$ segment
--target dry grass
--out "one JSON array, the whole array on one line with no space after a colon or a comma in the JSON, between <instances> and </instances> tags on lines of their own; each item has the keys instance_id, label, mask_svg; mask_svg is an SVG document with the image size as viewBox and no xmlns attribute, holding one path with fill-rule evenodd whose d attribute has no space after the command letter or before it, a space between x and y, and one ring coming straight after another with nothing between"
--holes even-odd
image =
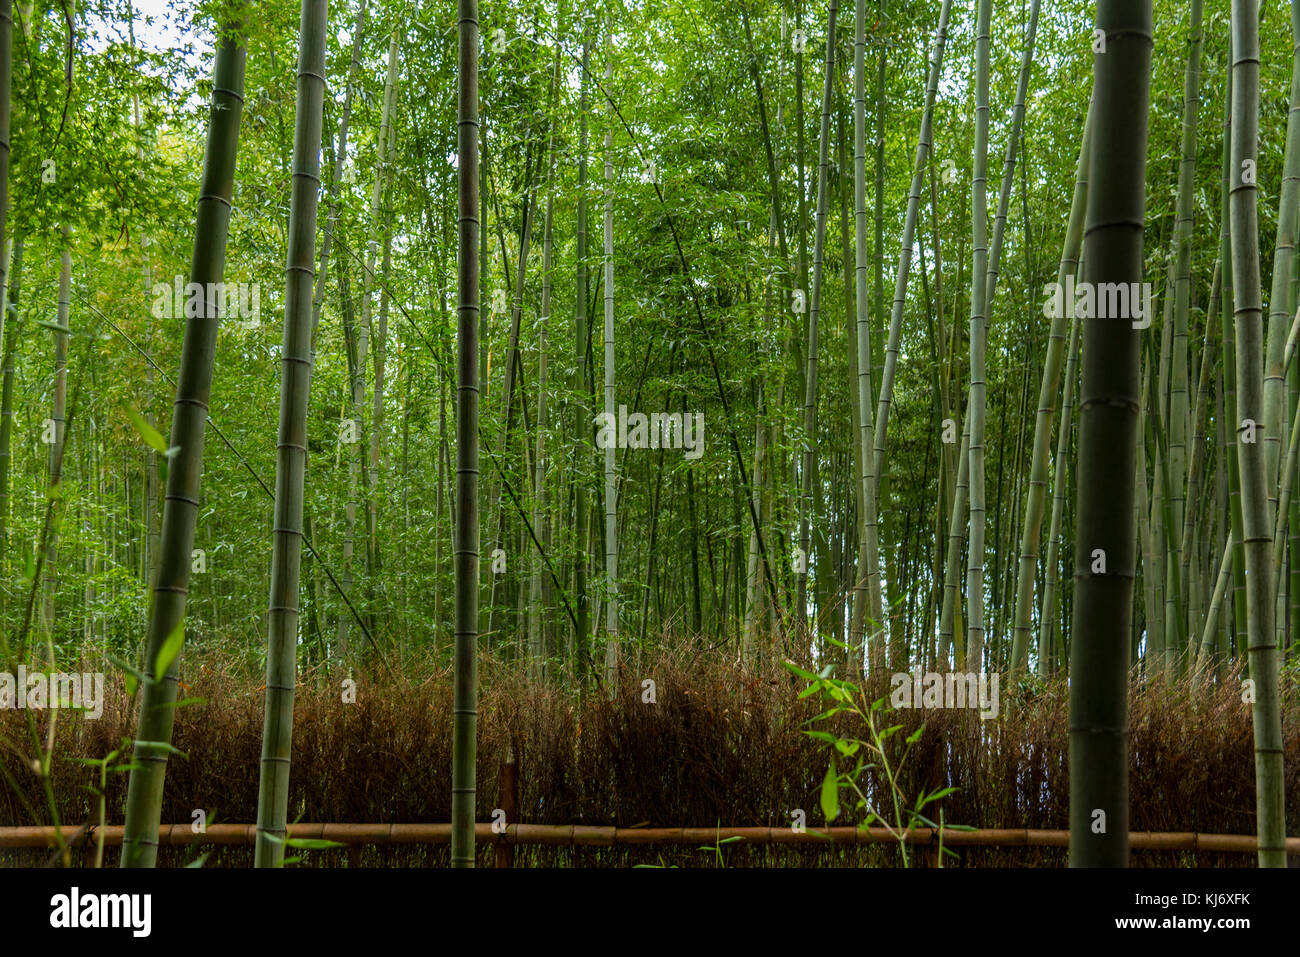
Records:
<instances>
[{"instance_id":1,"label":"dry grass","mask_svg":"<svg viewBox=\"0 0 1300 957\"><path fill-rule=\"evenodd\" d=\"M822 824L817 792L826 768L825 747L799 733L801 724L821 709L816 698L797 699L803 684L779 667L742 672L734 667L664 654L623 675L615 696L531 687L514 666L487 658L481 665L478 820L488 820L499 803L497 772L511 742L519 762L521 820L526 823L670 826L788 825L792 808L804 808L810 828ZM448 672L434 668L421 675L379 679L358 674L356 703L342 703L343 672L305 676L296 698L290 819L331 822L444 822L450 819L451 680ZM946 821L985 827L1067 828L1067 687L1060 681L1003 689L1000 718L982 722L975 710L900 711L893 720L909 732L924 719L927 725L900 778L906 795L950 785L959 789L941 803ZM1250 708L1240 702L1240 679L1195 689L1188 681L1135 684L1131 700L1131 827L1136 830L1254 833L1254 780ZM263 705L261 681L224 669L218 658L190 656L182 664L187 693L207 700L178 710L174 744L188 755L168 762L163 821L189 822L193 808L207 809L210 823L255 821ZM93 817L92 772L71 759L102 757L133 732L133 710L117 676L111 676L101 720L60 715L53 776L62 822L79 824ZM716 856L690 848L519 848L517 863L623 866L640 862L716 867ZM726 866L897 863L897 851L886 847L829 851L797 847L768 848L724 846ZM0 765L41 809L23 711L0 711ZM1284 721L1290 834L1300 833L1300 708L1291 674ZM1056 866L1066 862L1061 849L969 849L960 863L978 866ZM1136 851L1136 866L1199 866L1252 864L1241 856ZM366 865L445 864L447 848L367 848ZM0 789L0 824L34 823L8 787ZM119 774L108 791L109 822L121 822L126 780ZM219 848L207 864L248 865L252 853L242 848ZM340 866L343 852L308 851L304 866ZM182 864L193 852L164 848L159 864ZM642 703L644 678L655 680L656 703Z\"/></svg>"}]
</instances>

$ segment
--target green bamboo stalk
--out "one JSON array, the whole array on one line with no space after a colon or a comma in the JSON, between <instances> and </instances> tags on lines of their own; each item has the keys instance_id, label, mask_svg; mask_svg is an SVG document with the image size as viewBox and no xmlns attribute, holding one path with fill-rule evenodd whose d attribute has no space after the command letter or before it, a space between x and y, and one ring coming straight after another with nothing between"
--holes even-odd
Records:
<instances>
[{"instance_id":1,"label":"green bamboo stalk","mask_svg":"<svg viewBox=\"0 0 1300 957\"><path fill-rule=\"evenodd\" d=\"M1296 468L1297 455L1300 450L1300 414L1294 417L1283 467L1280 474L1278 508L1276 515L1272 545L1272 581L1271 585L1275 603L1282 584L1284 558L1287 542L1286 533Z\"/></svg>"},{"instance_id":2,"label":"green bamboo stalk","mask_svg":"<svg viewBox=\"0 0 1300 957\"><path fill-rule=\"evenodd\" d=\"M0 0L0 250L7 250L8 232L8 182L11 148L10 144L12 68L12 0ZM9 262L8 255L0 255L0 292L7 289ZM0 314L0 328L4 327L8 317L7 312ZM0 543L0 556L4 546Z\"/></svg>"},{"instance_id":3,"label":"green bamboo stalk","mask_svg":"<svg viewBox=\"0 0 1300 957\"><path fill-rule=\"evenodd\" d=\"M367 465L368 443L365 439L366 366L370 356L373 277L377 267L378 250L379 208L383 195L398 50L398 34L395 28L390 39L379 132L376 143L376 166L369 207L366 252L363 268L360 320L357 329L355 346L356 356L351 369L351 399L355 449L349 449L349 489L345 515L342 581L344 591L350 592L353 581L352 569L361 481L364 476L367 486L365 505L367 513L365 547L369 556L372 545L369 535L371 525L372 491L369 486L371 473ZM341 650L346 648L350 618L339 615L337 640Z\"/></svg>"},{"instance_id":4,"label":"green bamboo stalk","mask_svg":"<svg viewBox=\"0 0 1300 957\"><path fill-rule=\"evenodd\" d=\"M187 316L170 437L171 444L180 448L169 464L163 517L160 559L149 620L144 662L151 678L169 637L183 632L195 524L198 510L205 425L212 379L218 321L218 304L205 297L197 315ZM245 54L240 20L222 25L216 53L207 146L198 205L190 280L206 290L223 279L240 119L242 114ZM121 866L152 867L155 863L166 763L171 741L178 679L178 651L159 681L144 683L135 741L134 764L129 780Z\"/></svg>"},{"instance_id":5,"label":"green bamboo stalk","mask_svg":"<svg viewBox=\"0 0 1300 957\"><path fill-rule=\"evenodd\" d=\"M960 623L961 607L959 580L961 573L961 548L968 517L970 420L969 401L963 416L963 430L952 507L949 516L948 545L945 558L944 591L940 619L940 657L945 660L949 650L953 651L953 663L960 667L966 658L965 632Z\"/></svg>"},{"instance_id":6,"label":"green bamboo stalk","mask_svg":"<svg viewBox=\"0 0 1300 957\"><path fill-rule=\"evenodd\" d=\"M1238 447L1247 585L1248 651L1253 694L1258 850L1260 867L1286 866L1282 742L1278 692L1278 669L1270 559L1272 537L1266 452L1262 443L1242 439ZM1255 175L1258 145L1259 69L1258 5L1256 0L1232 0L1233 76L1232 185L1230 197L1238 404L1240 420L1266 421L1261 373L1263 366L1263 328L1258 253L1258 201Z\"/></svg>"},{"instance_id":7,"label":"green bamboo stalk","mask_svg":"<svg viewBox=\"0 0 1300 957\"><path fill-rule=\"evenodd\" d=\"M1208 662L1213 650L1213 642L1223 600L1231 573L1231 562L1235 542L1230 534L1220 561L1216 576L1214 590L1206 616L1204 626L1200 640L1200 649L1197 664L1197 672Z\"/></svg>"},{"instance_id":8,"label":"green bamboo stalk","mask_svg":"<svg viewBox=\"0 0 1300 957\"><path fill-rule=\"evenodd\" d=\"M458 266L456 452L455 603L451 866L474 867L476 772L478 594L479 568L478 459L479 259L473 254L479 239L479 58L478 0L458 0Z\"/></svg>"},{"instance_id":9,"label":"green bamboo stalk","mask_svg":"<svg viewBox=\"0 0 1300 957\"><path fill-rule=\"evenodd\" d=\"M805 558L797 577L797 616L803 648L809 647L807 604L807 569L811 545L810 526L814 487L819 346L819 317L822 286L826 223L828 217L830 114L834 85L835 29L838 10L836 0L829 1L824 82L818 151L818 176L811 292L809 302L805 386L803 412L802 487L800 503L800 547ZM823 561L818 568L819 580L830 574L829 562Z\"/></svg>"},{"instance_id":10,"label":"green bamboo stalk","mask_svg":"<svg viewBox=\"0 0 1300 957\"><path fill-rule=\"evenodd\" d=\"M1038 547L1046 494L1049 447L1067 331L1074 318L1074 303L1064 293L1068 279L1077 269L1082 240L1088 189L1088 164L1090 160L1091 125L1089 119L1085 119L1084 134L1076 166L1076 177L1067 225L1057 272L1056 289L1061 290L1058 301L1063 307L1053 312L1046 358L1040 384L1031 461L1031 472L1021 537L1010 667L1013 672L1026 667L1030 640L1034 585L1038 559ZM1068 431L1068 423L1062 422L1062 429ZM1067 383L1065 389L1070 390L1073 384Z\"/></svg>"},{"instance_id":11,"label":"green bamboo stalk","mask_svg":"<svg viewBox=\"0 0 1300 957\"><path fill-rule=\"evenodd\" d=\"M947 24L952 0L944 0L930 56L925 100L907 203L879 397L874 423L872 460L866 498L867 575L869 592L879 601L879 544L878 523L881 499L880 480L884 468L888 426L901 336L902 323L921 193L933 140L932 126L934 106L947 38ZM878 616L879 609L873 604L872 613L881 628L884 623ZM891 638L896 643L898 637L891 626ZM865 306L865 288L859 295Z\"/></svg>"},{"instance_id":12,"label":"green bamboo stalk","mask_svg":"<svg viewBox=\"0 0 1300 957\"><path fill-rule=\"evenodd\" d=\"M613 76L612 44L608 30L605 37L606 68L605 73L605 117L606 121L604 159L604 389L605 415L616 417L618 412L615 395L614 250L613 217L613 113L609 87ZM604 462L606 610L606 636L605 677L612 694L616 678L620 652L619 635L617 500L616 450L611 442L605 449Z\"/></svg>"},{"instance_id":13,"label":"green bamboo stalk","mask_svg":"<svg viewBox=\"0 0 1300 957\"><path fill-rule=\"evenodd\" d=\"M1265 485L1271 508L1276 510L1277 500L1276 480L1282 452L1281 441L1286 428L1285 377L1283 366L1283 347L1292 315L1295 310L1293 275L1296 264L1296 242L1300 219L1300 2L1291 2L1291 18L1293 49L1289 107L1283 164L1283 177L1278 199L1278 214L1265 349L1265 370L1263 390L1264 416Z\"/></svg>"},{"instance_id":14,"label":"green bamboo stalk","mask_svg":"<svg viewBox=\"0 0 1300 957\"><path fill-rule=\"evenodd\" d=\"M1045 578L1040 619L1038 654L1038 673L1042 676L1055 671L1059 663L1059 651L1055 638L1059 631L1055 608L1059 571L1059 550L1061 542L1061 527L1066 497L1065 471L1068 467L1067 455L1069 451L1080 336L1080 324L1071 301L1067 307L1070 317L1070 339L1064 379L1062 404L1052 476L1053 500L1045 565ZM1141 491L1145 491L1144 479Z\"/></svg>"},{"instance_id":15,"label":"green bamboo stalk","mask_svg":"<svg viewBox=\"0 0 1300 957\"><path fill-rule=\"evenodd\" d=\"M874 416L871 407L871 364L872 360L871 319L868 309L868 266L865 158L866 154L865 87L866 0L855 0L854 69L854 304L856 339L856 406L858 410L858 494L863 525L860 535L853 617L850 626L851 657L859 670L863 665L868 614L873 628L879 628L883 622L883 607L880 593L878 548L873 564L870 537L875 527L872 508L868 504L874 500Z\"/></svg>"},{"instance_id":16,"label":"green bamboo stalk","mask_svg":"<svg viewBox=\"0 0 1300 957\"><path fill-rule=\"evenodd\" d=\"M346 166L347 146L355 80L358 70L366 13L366 0L359 0L352 38L351 57L338 131L333 174L330 185L327 219L321 246L320 263L313 296L312 315L312 335L313 347L325 296L328 268L333 240L337 225L339 206L339 192Z\"/></svg>"},{"instance_id":17,"label":"green bamboo stalk","mask_svg":"<svg viewBox=\"0 0 1300 957\"><path fill-rule=\"evenodd\" d=\"M68 333L55 332L54 388L52 414L53 436L49 458L49 480L51 488L57 486L60 480L57 470L64 458L65 421L67 398ZM59 580L56 561L57 555L57 526L53 526L45 544L45 576L43 582L42 631L49 644L49 661L53 662L53 636L56 598ZM61 228L62 244L56 316L56 324L66 331L69 324L71 288L71 229L65 222Z\"/></svg>"},{"instance_id":18,"label":"green bamboo stalk","mask_svg":"<svg viewBox=\"0 0 1300 957\"><path fill-rule=\"evenodd\" d=\"M17 341L20 323L20 304L24 241L21 235L15 238L12 262L8 278L3 355L0 359L2 382L0 386L0 572L4 569L7 556L7 536L10 493L9 482L12 455L11 446L13 415L13 395Z\"/></svg>"},{"instance_id":19,"label":"green bamboo stalk","mask_svg":"<svg viewBox=\"0 0 1300 957\"><path fill-rule=\"evenodd\" d=\"M969 489L970 534L967 561L967 596L969 615L965 668L977 671L984 671L984 560L986 512L984 470L986 393L985 353L987 316L986 289L988 258L987 213L987 175L989 88L989 61L991 0L977 0L975 106L975 134L972 200L973 261L970 312L970 400Z\"/></svg>"},{"instance_id":20,"label":"green bamboo stalk","mask_svg":"<svg viewBox=\"0 0 1300 957\"><path fill-rule=\"evenodd\" d=\"M285 319L282 342L280 405L268 618L265 713L259 786L255 867L274 867L282 865L285 845L296 676L304 489L307 449L307 426L312 360L313 288L323 114L327 0L304 0L301 5L293 165L285 278Z\"/></svg>"},{"instance_id":21,"label":"green bamboo stalk","mask_svg":"<svg viewBox=\"0 0 1300 957\"><path fill-rule=\"evenodd\" d=\"M1238 429L1240 421L1236 395L1236 363L1232 252L1230 233L1230 197L1234 178L1232 168L1232 125L1233 73L1229 67L1225 77L1221 171L1220 261L1225 264L1222 273L1222 327L1223 367L1225 383L1225 412L1232 427L1226 430L1227 472L1229 496L1229 512L1233 545L1232 625L1233 645L1239 657L1246 658L1247 630L1245 553L1243 541L1243 523L1241 510ZM1230 35L1226 57L1231 62L1232 47Z\"/></svg>"},{"instance_id":22,"label":"green bamboo stalk","mask_svg":"<svg viewBox=\"0 0 1300 957\"><path fill-rule=\"evenodd\" d=\"M589 67L589 43L584 37L580 86L578 181L576 224L575 360L572 387L574 398L574 441L576 461L580 462L585 451L595 451L591 446L592 431L587 389L586 348L588 331L587 308L587 168L588 134L587 109ZM590 631L587 580L589 524L589 508L587 498L587 484L582 468L574 466L574 556L573 569L575 600L575 620L572 661L575 675L580 682L586 673L587 651Z\"/></svg>"},{"instance_id":23,"label":"green bamboo stalk","mask_svg":"<svg viewBox=\"0 0 1300 957\"><path fill-rule=\"evenodd\" d=\"M545 442L547 425L547 357L546 339L551 307L553 251L552 228L554 200L553 183L555 159L554 133L548 146L548 167L543 234L543 266L541 310L538 321L538 409L536 423L533 490L534 500L532 523L534 530L543 527L546 498L545 484L546 466ZM537 551L533 557L529 596L528 628L530 651L534 678L540 680L545 677L544 666L546 653L542 619L542 577L543 555ZM552 108L560 78L560 61L558 46L555 52L552 85Z\"/></svg>"},{"instance_id":24,"label":"green bamboo stalk","mask_svg":"<svg viewBox=\"0 0 1300 957\"><path fill-rule=\"evenodd\" d=\"M1188 315L1190 310L1193 201L1202 36L1202 0L1191 0L1189 12L1189 49L1184 81L1181 149L1173 240L1174 276L1174 319L1171 360L1168 429L1169 436L1170 506L1172 525L1167 526L1168 556L1165 574L1171 579L1182 574L1184 550L1191 545L1183 536L1185 513L1189 507L1184 495L1187 466L1188 364ZM1165 626L1164 665L1171 670L1178 667L1188 624L1186 616L1170 620L1168 614ZM1178 591L1186 597L1186 585L1180 580Z\"/></svg>"},{"instance_id":25,"label":"green bamboo stalk","mask_svg":"<svg viewBox=\"0 0 1300 957\"><path fill-rule=\"evenodd\" d=\"M1136 536L1134 524L1136 448L1140 427L1140 332L1124 319L1093 317L1083 323L1083 371L1079 419L1079 469L1070 689L1070 866L1127 866L1129 838L1127 696ZM1137 283L1141 278L1153 9L1150 0L1098 0L1096 23L1099 39L1094 45L1094 118L1085 248L1087 282Z\"/></svg>"}]
</instances>

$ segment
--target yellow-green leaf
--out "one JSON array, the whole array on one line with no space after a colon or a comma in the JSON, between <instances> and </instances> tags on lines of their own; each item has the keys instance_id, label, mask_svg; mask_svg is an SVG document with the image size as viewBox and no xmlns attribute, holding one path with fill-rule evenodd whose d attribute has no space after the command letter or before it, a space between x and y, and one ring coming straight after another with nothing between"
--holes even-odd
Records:
<instances>
[{"instance_id":1,"label":"yellow-green leaf","mask_svg":"<svg viewBox=\"0 0 1300 957\"><path fill-rule=\"evenodd\" d=\"M821 808L827 821L831 821L838 817L839 811L837 773L833 759L828 768L821 787L820 800Z\"/></svg>"},{"instance_id":2,"label":"yellow-green leaf","mask_svg":"<svg viewBox=\"0 0 1300 957\"><path fill-rule=\"evenodd\" d=\"M184 623L182 620L165 640L159 652L155 666L155 681L161 681L178 655L184 642Z\"/></svg>"},{"instance_id":3,"label":"yellow-green leaf","mask_svg":"<svg viewBox=\"0 0 1300 957\"><path fill-rule=\"evenodd\" d=\"M166 454L168 450L168 446L162 435L137 412L129 406L123 406L124 411L143 440L155 451Z\"/></svg>"}]
</instances>

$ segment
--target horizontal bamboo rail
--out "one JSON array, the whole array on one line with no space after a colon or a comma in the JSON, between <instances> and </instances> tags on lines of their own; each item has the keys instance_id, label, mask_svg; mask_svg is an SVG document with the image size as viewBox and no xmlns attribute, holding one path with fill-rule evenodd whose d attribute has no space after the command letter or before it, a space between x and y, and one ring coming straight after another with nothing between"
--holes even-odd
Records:
<instances>
[{"instance_id":1,"label":"horizontal bamboo rail","mask_svg":"<svg viewBox=\"0 0 1300 957\"><path fill-rule=\"evenodd\" d=\"M797 832L788 827L721 827L623 828L610 826L513 824L496 834L491 823L475 824L476 841L487 844L607 847L641 845L708 845L735 838L760 845L866 845L895 843L898 838L886 828L834 827ZM332 841L350 847L373 845L426 845L450 843L451 824L397 824L301 823L290 825L290 838ZM1256 836L1178 832L1131 832L1130 847L1135 850L1170 850L1253 854L1257 851ZM1069 847L1068 830L1002 829L963 831L944 829L943 844L948 847ZM252 824L212 824L200 835L187 823L159 826L159 845L254 845L256 826ZM53 826L0 827L0 848L53 848L57 846ZM94 843L102 829L105 846L121 845L124 827L111 825L101 828L62 828L65 842L74 846ZM927 827L908 831L906 841L915 845L938 845L937 832ZM1286 838L1287 854L1300 854L1300 837Z\"/></svg>"}]
</instances>

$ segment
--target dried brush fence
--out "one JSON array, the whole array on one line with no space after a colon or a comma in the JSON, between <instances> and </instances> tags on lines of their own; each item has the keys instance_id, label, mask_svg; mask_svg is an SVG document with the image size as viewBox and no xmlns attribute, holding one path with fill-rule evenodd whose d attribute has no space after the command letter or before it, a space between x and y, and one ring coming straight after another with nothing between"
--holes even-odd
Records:
<instances>
[{"instance_id":1,"label":"dried brush fence","mask_svg":"<svg viewBox=\"0 0 1300 957\"><path fill-rule=\"evenodd\" d=\"M478 864L489 867L506 852L516 865L625 866L640 863L690 866L897 865L900 851L889 842L754 840L721 843L717 827L742 821L771 835L791 835L792 812L805 811L808 831L824 830L817 794L828 763L824 746L801 733L806 721L822 710L814 698L798 699L802 684L780 668L745 672L664 655L624 671L614 697L529 685L512 665L486 661L481 672L478 820L487 823L512 790L501 778L507 755L517 756L517 827L503 840L483 824ZM300 866L435 866L447 864L447 845L395 840L398 830L450 819L451 683L445 671L389 679L355 674L355 703L344 703L344 672L305 674L296 701L289 820L371 822L388 837L341 850L304 850ZM1062 866L1067 861L1064 840L1029 840L1030 833L1058 831L1067 821L1067 687L1028 679L1019 686L1003 686L1000 717L982 722L975 710L901 710L889 718L907 731L926 725L899 778L905 796L946 786L959 789L941 802L944 820L1016 835L986 847L950 830L944 840L959 856L946 866ZM1131 695L1131 787L1135 866L1240 866L1248 862L1232 837L1253 841L1255 804L1251 720L1237 674L1220 681L1135 683ZM183 667L187 694L205 701L179 709L174 744L186 755L169 760L163 820L190 823L195 810L206 811L208 848L184 841L160 848L160 866L182 865L208 850L205 866L248 866L252 846L214 842L225 823L255 820L262 718L261 681L219 669L218 661L190 654ZM60 820L69 832L98 823L98 799L86 789L97 773L74 759L101 758L133 733L132 703L113 679L101 718L93 721L63 713L57 723L52 779ZM31 764L25 713L0 710L1 826L52 824ZM1288 834L1300 833L1300 697L1293 672L1284 678ZM126 776L113 775L106 792L106 822L121 822ZM16 863L48 852L0 848L0 864ZM646 840L670 826L679 835L670 843ZM645 701L644 680L654 680L654 703ZM545 834L554 840L527 844L522 838ZM116 850L107 848L104 864L116 864ZM43 741L48 713L36 720ZM856 824L846 812L834 825ZM888 696L884 683L868 693Z\"/></svg>"}]
</instances>

